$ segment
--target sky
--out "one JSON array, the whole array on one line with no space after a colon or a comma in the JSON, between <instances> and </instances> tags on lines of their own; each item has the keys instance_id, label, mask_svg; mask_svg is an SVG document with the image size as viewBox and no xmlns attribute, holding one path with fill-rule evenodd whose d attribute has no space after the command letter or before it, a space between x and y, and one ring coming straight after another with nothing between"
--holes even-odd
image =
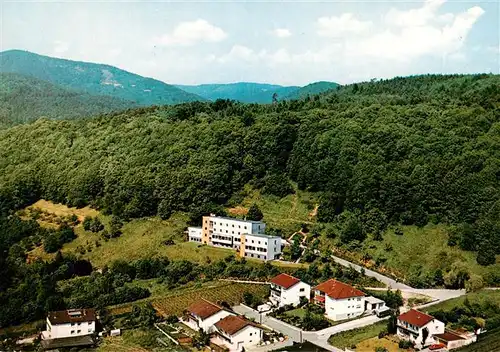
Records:
<instances>
[{"instance_id":1,"label":"sky","mask_svg":"<svg viewBox=\"0 0 500 352\"><path fill-rule=\"evenodd\" d=\"M226 83L243 81L291 85L303 85L316 81L332 81L344 84L360 81L428 73L500 73L500 1L463 1L459 0L373 1L248 1L173 2L151 1L30 1L0 0L1 7L0 50L21 49L55 57L108 64L145 76L176 84Z\"/></svg>"}]
</instances>

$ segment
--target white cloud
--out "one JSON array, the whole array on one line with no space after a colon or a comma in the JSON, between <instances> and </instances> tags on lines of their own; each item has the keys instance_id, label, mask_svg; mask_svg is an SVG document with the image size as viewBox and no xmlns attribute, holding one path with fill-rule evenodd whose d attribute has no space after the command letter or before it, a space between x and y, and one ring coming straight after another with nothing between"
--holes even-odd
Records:
<instances>
[{"instance_id":1,"label":"white cloud","mask_svg":"<svg viewBox=\"0 0 500 352\"><path fill-rule=\"evenodd\" d=\"M154 40L159 44L169 46L173 45L188 46L201 42L218 42L224 40L228 35L220 28L211 24L207 21L202 19L198 19L194 21L182 22L176 26L172 33L164 35Z\"/></svg>"},{"instance_id":2,"label":"white cloud","mask_svg":"<svg viewBox=\"0 0 500 352\"><path fill-rule=\"evenodd\" d=\"M245 46L241 45L234 45L228 53L221 56L220 57L210 56L212 59L220 63L226 63L232 61L255 61L259 56L251 49Z\"/></svg>"},{"instance_id":3,"label":"white cloud","mask_svg":"<svg viewBox=\"0 0 500 352\"><path fill-rule=\"evenodd\" d=\"M292 34L290 30L286 28L278 28L273 31L273 33L274 35L279 38L286 38L291 36Z\"/></svg>"},{"instance_id":4,"label":"white cloud","mask_svg":"<svg viewBox=\"0 0 500 352\"><path fill-rule=\"evenodd\" d=\"M345 34L362 33L369 29L372 25L372 21L364 21L356 19L351 13L345 13L340 16L324 17L318 18L317 23L318 29L317 33L321 36L326 37L339 37Z\"/></svg>"},{"instance_id":5,"label":"white cloud","mask_svg":"<svg viewBox=\"0 0 500 352\"><path fill-rule=\"evenodd\" d=\"M62 54L68 51L69 49L69 44L66 42L58 40L57 40L52 44L54 44L53 51L56 54Z\"/></svg>"},{"instance_id":6,"label":"white cloud","mask_svg":"<svg viewBox=\"0 0 500 352\"><path fill-rule=\"evenodd\" d=\"M405 27L412 26L421 26L425 25L436 18L436 13L439 9L447 0L426 0L421 8L408 10L409 11L401 11L394 8L389 11L385 17L385 21L389 24L397 26Z\"/></svg>"},{"instance_id":7,"label":"white cloud","mask_svg":"<svg viewBox=\"0 0 500 352\"><path fill-rule=\"evenodd\" d=\"M399 29L386 29L370 36L357 41L350 41L346 43L346 48L347 54L356 57L361 57L368 56L383 59L387 59L403 61L410 61L425 55L430 55L439 56L451 54L459 50L464 44L466 38L470 30L474 24L484 12L482 8L475 6L462 13L455 15L452 23L447 25L424 24L431 20L423 15ZM430 6L429 1L424 4L424 8ZM433 1L433 6L436 6L437 1ZM420 14L424 13L415 11Z\"/></svg>"}]
</instances>

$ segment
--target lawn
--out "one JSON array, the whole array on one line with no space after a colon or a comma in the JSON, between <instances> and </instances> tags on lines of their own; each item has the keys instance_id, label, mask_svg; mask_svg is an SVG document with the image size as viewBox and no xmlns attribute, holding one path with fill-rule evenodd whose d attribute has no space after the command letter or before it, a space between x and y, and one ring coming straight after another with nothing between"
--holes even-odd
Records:
<instances>
[{"instance_id":1,"label":"lawn","mask_svg":"<svg viewBox=\"0 0 500 352\"><path fill-rule=\"evenodd\" d=\"M282 229L285 236L291 235L294 232L300 230L302 223L311 223L315 221L315 208L318 201L315 197L313 193L297 190L295 194L287 196L281 199L275 196L263 195L257 190L253 189L247 185L244 191L246 196L238 207L228 209L228 214L240 215L244 215L249 207L254 203L260 208L264 215L263 221L270 227Z\"/></svg>"},{"instance_id":2,"label":"lawn","mask_svg":"<svg viewBox=\"0 0 500 352\"><path fill-rule=\"evenodd\" d=\"M377 323L360 328L346 331L333 335L329 338L328 342L332 345L338 348L349 348L352 346L357 345L363 341L375 337L377 337L379 333L386 330L387 326L387 321L382 321Z\"/></svg>"},{"instance_id":3,"label":"lawn","mask_svg":"<svg viewBox=\"0 0 500 352\"><path fill-rule=\"evenodd\" d=\"M289 310L291 311L286 311L284 314L288 316L296 316L302 319L305 315L306 314L306 310L302 308L296 308L298 309Z\"/></svg>"},{"instance_id":4,"label":"lawn","mask_svg":"<svg viewBox=\"0 0 500 352\"><path fill-rule=\"evenodd\" d=\"M427 273L432 272L437 269L441 269L443 274L455 265L463 267L473 273L483 276L489 272L500 273L500 263L486 267L480 266L476 261L476 253L461 250L457 247L451 247L447 245L448 237L448 228L444 225L436 225L430 224L421 228L414 226L401 226L404 235L396 235L393 228L388 229L383 236L383 241L374 241L369 238L365 241L360 249L355 252L348 252L342 253L348 258L360 262L363 255L372 259L362 261L366 267L373 267L377 259L384 262L375 269L403 279L413 277L422 277ZM338 239L333 240L323 237L324 245L338 248Z\"/></svg>"},{"instance_id":5,"label":"lawn","mask_svg":"<svg viewBox=\"0 0 500 352\"><path fill-rule=\"evenodd\" d=\"M377 347L385 348L389 352L398 352L405 351L409 352L413 350L403 350L399 348L398 343L394 342L389 338L384 337L384 338L373 337L362 341L356 345L356 351L375 351Z\"/></svg>"},{"instance_id":6,"label":"lawn","mask_svg":"<svg viewBox=\"0 0 500 352\"><path fill-rule=\"evenodd\" d=\"M180 347L173 345L168 338L167 338L154 328L142 329L124 330L122 336L104 338L103 341L95 351L98 352L175 352L187 351ZM156 338L160 338L170 346L166 347L158 342Z\"/></svg>"}]
</instances>

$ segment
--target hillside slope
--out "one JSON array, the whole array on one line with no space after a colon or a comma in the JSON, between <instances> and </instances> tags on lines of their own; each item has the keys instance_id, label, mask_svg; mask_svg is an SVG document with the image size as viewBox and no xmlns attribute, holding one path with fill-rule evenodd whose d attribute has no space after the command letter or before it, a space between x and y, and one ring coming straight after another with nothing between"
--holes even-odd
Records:
<instances>
[{"instance_id":1,"label":"hillside slope","mask_svg":"<svg viewBox=\"0 0 500 352\"><path fill-rule=\"evenodd\" d=\"M19 50L8 50L0 53L0 72L16 73L30 76L69 88L86 92L93 95L106 95L134 102L142 106L154 105L173 104L185 102L205 100L198 96L184 91L176 87L151 78L147 78L107 65L59 59Z\"/></svg>"},{"instance_id":2,"label":"hillside slope","mask_svg":"<svg viewBox=\"0 0 500 352\"><path fill-rule=\"evenodd\" d=\"M271 103L274 92L280 97L288 95L300 87L290 86L286 87L278 85L244 82L237 82L239 83L219 84L185 85L175 85L179 88L207 99L207 100L214 101L218 99L228 99L248 103Z\"/></svg>"},{"instance_id":3,"label":"hillside slope","mask_svg":"<svg viewBox=\"0 0 500 352\"><path fill-rule=\"evenodd\" d=\"M308 96L311 96L326 92L332 89L335 89L340 85L334 82L321 81L315 82L305 86L293 91L281 98L281 99L285 100L300 99L304 98Z\"/></svg>"},{"instance_id":4,"label":"hillside slope","mask_svg":"<svg viewBox=\"0 0 500 352\"><path fill-rule=\"evenodd\" d=\"M32 77L9 73L0 73L0 127L27 122L43 117L54 119L68 119L89 116L114 111L123 110L136 106L131 102L108 96L95 96L85 93L64 88Z\"/></svg>"},{"instance_id":5,"label":"hillside slope","mask_svg":"<svg viewBox=\"0 0 500 352\"><path fill-rule=\"evenodd\" d=\"M42 198L77 206L93 204L104 211L125 218L135 218L157 214L166 219L175 211L188 211L194 221L204 212L221 212L223 204L242 204L244 186L249 183L278 200L295 191L287 182L294 181L299 189L314 192L318 199L317 220L326 225L320 230L354 249L380 235L389 224L421 227L428 223L454 225L453 231L447 232L448 244L474 253L479 264L492 267L500 250L500 117L498 113L500 97L500 75L439 76L429 75L350 85L321 95L318 99L282 101L271 105L247 105L228 101L190 103L174 106L143 108L91 119L64 121L40 121L0 132L0 210L15 209ZM455 275L448 287L463 287L463 274L452 271L452 262L440 260L441 277L449 272ZM422 279L426 274L417 266L412 276ZM484 281L500 283L500 275L493 274ZM395 236L405 236L400 230ZM426 240L431 244L433 234Z\"/></svg>"}]
</instances>

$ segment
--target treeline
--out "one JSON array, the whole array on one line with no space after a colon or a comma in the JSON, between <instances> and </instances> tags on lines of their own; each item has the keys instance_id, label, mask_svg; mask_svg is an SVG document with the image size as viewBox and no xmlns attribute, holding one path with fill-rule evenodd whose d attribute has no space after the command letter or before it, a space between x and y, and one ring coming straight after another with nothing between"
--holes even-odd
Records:
<instances>
[{"instance_id":1,"label":"treeline","mask_svg":"<svg viewBox=\"0 0 500 352\"><path fill-rule=\"evenodd\" d=\"M0 176L0 206L8 211L41 198L76 206L91 205L124 219L158 214L165 219L178 210L190 212L194 220L207 211L217 212L223 204L234 199L245 184L250 183L268 193L281 197L293 191L288 180L295 181L299 188L319 192L321 197L318 219L323 222L332 222L342 213L348 223L343 229L345 240L363 240L366 233L383 231L384 224L397 223L423 225L429 222L453 224L468 231L456 231L451 242L471 250L491 250L477 262L489 264L500 249L499 200L500 150L500 124L498 110L500 76L496 75L446 76L429 75L349 85L332 92L302 100L284 101L272 105L242 104L222 99L212 103L196 102L169 107L150 107L75 121L42 121L0 132L0 165L4 171ZM357 219L363 223L367 216L376 227L358 228Z\"/></svg>"}]
</instances>

